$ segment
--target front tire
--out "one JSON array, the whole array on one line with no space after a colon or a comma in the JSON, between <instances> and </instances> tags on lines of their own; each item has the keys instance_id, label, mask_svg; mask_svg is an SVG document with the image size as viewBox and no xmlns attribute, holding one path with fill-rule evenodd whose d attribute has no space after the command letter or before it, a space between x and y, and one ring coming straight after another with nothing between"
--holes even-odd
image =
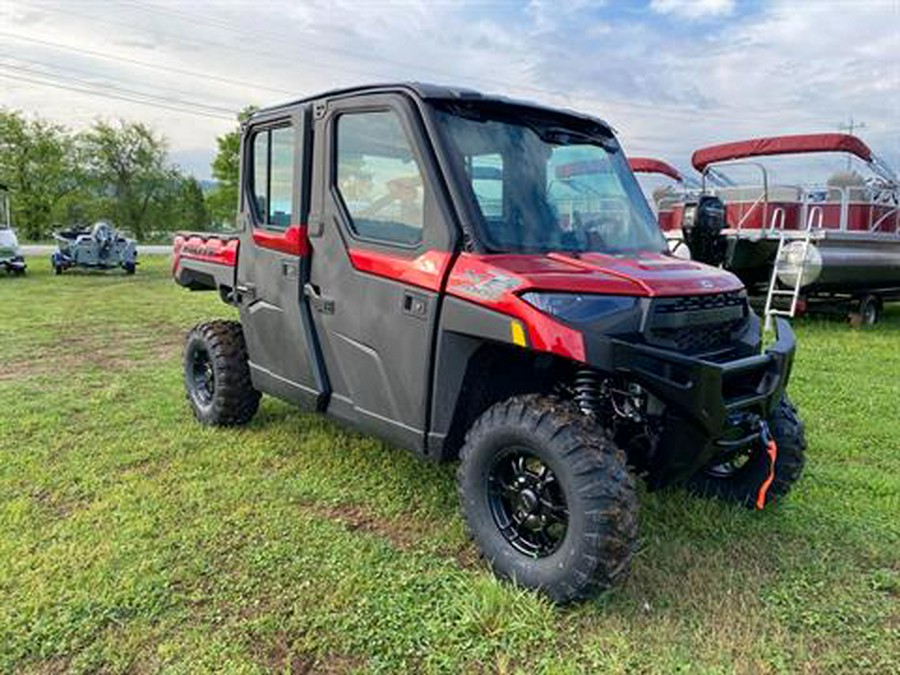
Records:
<instances>
[{"instance_id":1,"label":"front tire","mask_svg":"<svg viewBox=\"0 0 900 675\"><path fill-rule=\"evenodd\" d=\"M565 603L585 599L625 578L635 546L638 510L634 479L628 470L624 453L589 423L576 407L558 399L532 395L515 397L495 405L476 420L466 437L458 473L459 494L469 533L497 576L510 579L525 587L540 590L556 602Z\"/></svg>"},{"instance_id":2,"label":"front tire","mask_svg":"<svg viewBox=\"0 0 900 675\"><path fill-rule=\"evenodd\" d=\"M192 329L187 336L184 353L184 379L187 398L196 419L205 425L224 426L243 425L250 421L257 411L261 394L252 387L247 350L241 326L238 322L218 320L199 324Z\"/></svg>"},{"instance_id":3,"label":"front tire","mask_svg":"<svg viewBox=\"0 0 900 675\"><path fill-rule=\"evenodd\" d=\"M805 439L804 426L795 408L785 394L767 421L770 433L777 446L774 477L765 494L764 506L785 497L801 476L805 461L805 450L807 446ZM760 443L752 452L744 464L730 472L721 467L710 467L701 471L690 479L687 484L689 490L701 496L712 497L742 505L751 508L756 508L761 486L769 476L770 460Z\"/></svg>"}]
</instances>

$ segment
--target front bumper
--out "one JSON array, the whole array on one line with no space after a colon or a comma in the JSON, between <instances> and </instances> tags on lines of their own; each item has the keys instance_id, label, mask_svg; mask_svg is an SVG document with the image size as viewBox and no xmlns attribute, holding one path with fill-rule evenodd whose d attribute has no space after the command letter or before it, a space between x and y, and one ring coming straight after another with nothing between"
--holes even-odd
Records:
<instances>
[{"instance_id":1,"label":"front bumper","mask_svg":"<svg viewBox=\"0 0 900 675\"><path fill-rule=\"evenodd\" d=\"M608 343L605 358L612 370L639 384L666 404L666 417L662 433L652 458L651 485L659 486L685 479L742 441L749 442L751 438L734 438L736 420L754 416L764 420L779 403L790 376L796 343L794 334L788 322L779 318L776 322L776 341L762 353L724 362L706 360L647 345L612 338Z\"/></svg>"}]
</instances>

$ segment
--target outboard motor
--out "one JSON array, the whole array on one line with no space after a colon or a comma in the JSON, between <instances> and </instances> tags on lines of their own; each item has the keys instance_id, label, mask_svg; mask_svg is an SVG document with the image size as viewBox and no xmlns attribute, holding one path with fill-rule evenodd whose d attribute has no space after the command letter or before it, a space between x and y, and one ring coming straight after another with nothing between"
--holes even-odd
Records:
<instances>
[{"instance_id":1,"label":"outboard motor","mask_svg":"<svg viewBox=\"0 0 900 675\"><path fill-rule=\"evenodd\" d=\"M727 247L727 239L721 232L726 228L725 205L719 198L711 195L702 195L697 204L687 204L685 207L682 226L685 241L689 247L693 259L714 266L719 266L725 262Z\"/></svg>"}]
</instances>

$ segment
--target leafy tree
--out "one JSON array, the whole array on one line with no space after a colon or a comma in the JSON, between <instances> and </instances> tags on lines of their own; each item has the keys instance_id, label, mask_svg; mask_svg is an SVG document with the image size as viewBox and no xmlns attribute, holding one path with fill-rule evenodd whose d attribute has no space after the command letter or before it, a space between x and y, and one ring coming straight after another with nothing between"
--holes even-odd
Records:
<instances>
[{"instance_id":1,"label":"leafy tree","mask_svg":"<svg viewBox=\"0 0 900 675\"><path fill-rule=\"evenodd\" d=\"M208 197L209 210L213 220L218 223L227 223L234 226L238 202L240 163L240 142L241 134L240 125L247 121L257 108L253 106L248 106L238 114L238 127L216 139L217 145L217 154L211 165L212 175L219 182L216 188Z\"/></svg>"},{"instance_id":2,"label":"leafy tree","mask_svg":"<svg viewBox=\"0 0 900 675\"><path fill-rule=\"evenodd\" d=\"M176 204L176 212L173 219L177 229L197 230L208 229L210 222L210 217L203 191L198 181L192 176L182 178L179 182Z\"/></svg>"},{"instance_id":3,"label":"leafy tree","mask_svg":"<svg viewBox=\"0 0 900 675\"><path fill-rule=\"evenodd\" d=\"M109 215L116 224L133 233L140 241L153 229L159 229L160 224L151 222L151 215L158 210L160 200L171 195L170 188L181 176L176 169L168 165L166 141L144 124L121 121L114 123L99 121L80 137L87 161L89 173L99 200L109 211ZM170 229L163 223L163 229Z\"/></svg>"},{"instance_id":4,"label":"leafy tree","mask_svg":"<svg viewBox=\"0 0 900 675\"><path fill-rule=\"evenodd\" d=\"M10 189L14 221L27 239L39 239L48 235L65 199L71 198L84 184L76 145L72 136L65 127L38 118L28 119L19 111L0 109L0 182L6 183Z\"/></svg>"}]
</instances>

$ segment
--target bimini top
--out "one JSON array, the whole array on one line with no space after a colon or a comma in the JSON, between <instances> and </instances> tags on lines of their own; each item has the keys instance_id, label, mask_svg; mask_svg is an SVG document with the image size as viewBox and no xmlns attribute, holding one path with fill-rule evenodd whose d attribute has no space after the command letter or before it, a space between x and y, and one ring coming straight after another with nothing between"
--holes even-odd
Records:
<instances>
[{"instance_id":1,"label":"bimini top","mask_svg":"<svg viewBox=\"0 0 900 675\"><path fill-rule=\"evenodd\" d=\"M638 173L656 173L668 176L679 182L684 181L679 171L664 161L652 158L640 157L631 157L627 160L633 172Z\"/></svg>"},{"instance_id":2,"label":"bimini top","mask_svg":"<svg viewBox=\"0 0 900 675\"><path fill-rule=\"evenodd\" d=\"M702 173L708 166L714 163L751 157L807 153L834 152L845 152L850 153L867 162L871 162L874 158L870 149L861 139L851 135L838 133L824 133L783 136L753 139L710 146L695 151L692 156L692 166Z\"/></svg>"}]
</instances>

